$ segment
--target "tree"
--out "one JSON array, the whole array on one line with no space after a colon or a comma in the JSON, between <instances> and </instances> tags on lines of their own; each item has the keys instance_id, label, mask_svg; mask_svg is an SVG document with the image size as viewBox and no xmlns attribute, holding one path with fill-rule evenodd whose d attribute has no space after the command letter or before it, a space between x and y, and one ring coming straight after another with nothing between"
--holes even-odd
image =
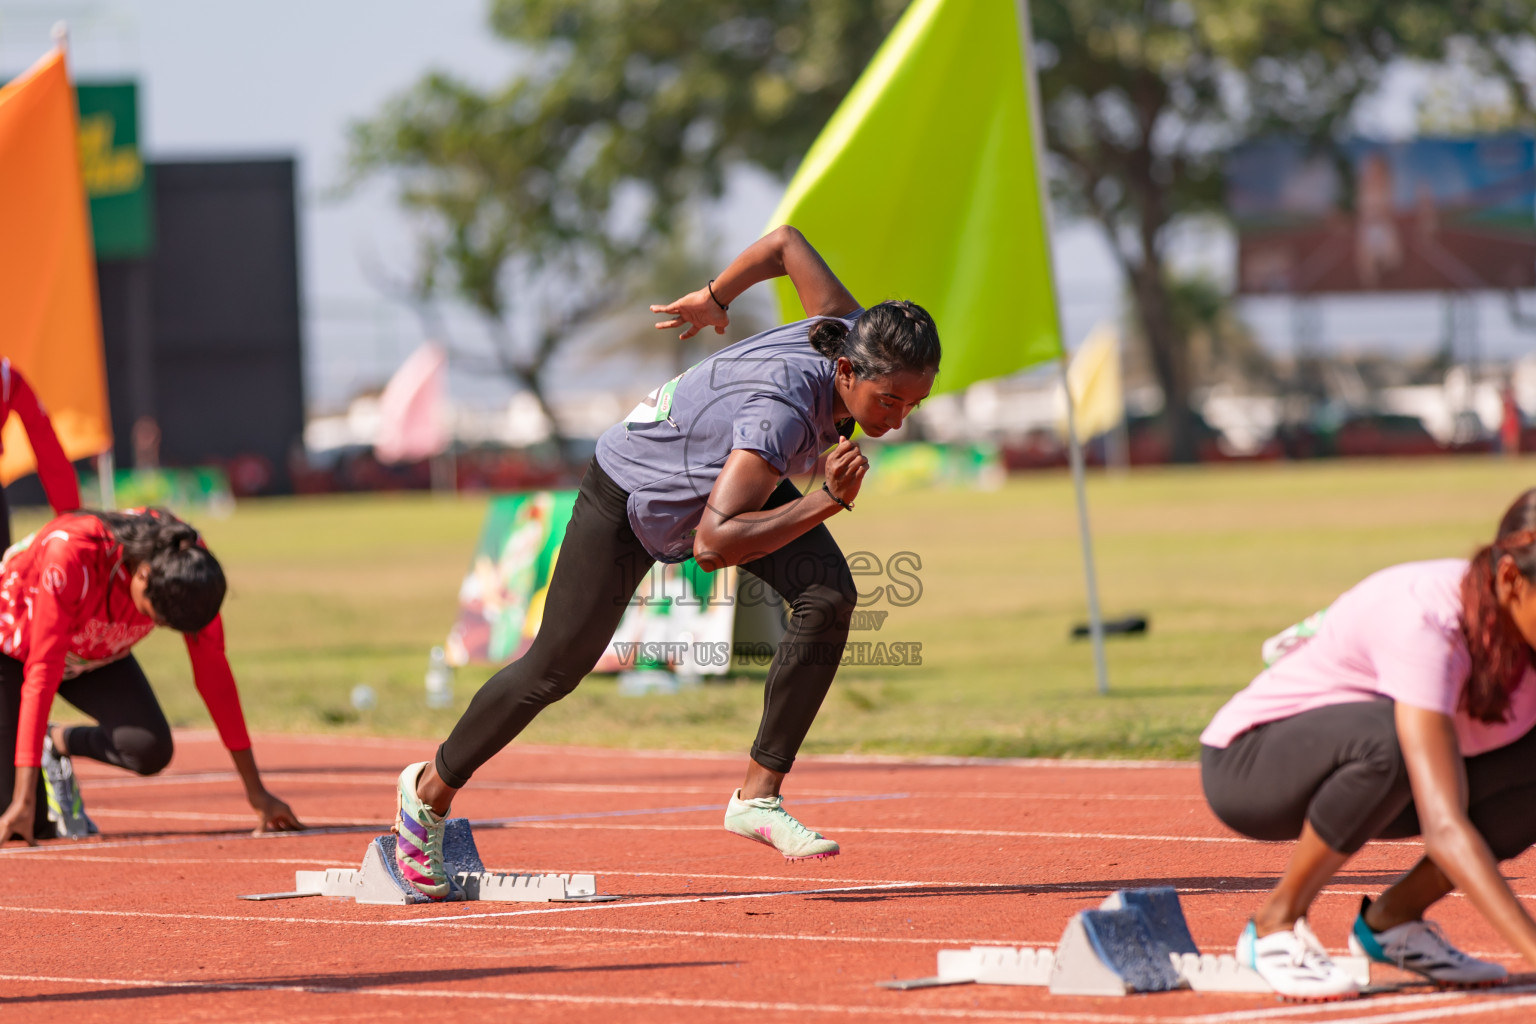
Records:
<instances>
[{"instance_id":1,"label":"tree","mask_svg":"<svg viewBox=\"0 0 1536 1024\"><path fill-rule=\"evenodd\" d=\"M388 173L401 179L403 200L430 225L420 286L426 295L452 290L480 311L510 353L509 290L516 281L546 314L527 354L505 364L532 389L555 347L600 307L602 294L580 286L559 301L527 293L531 283L573 273L577 282L634 277L722 190L732 165L754 165L786 179L906 6L905 0L493 0L491 27L523 56L525 70L502 89L485 94L444 74L430 76L354 132L354 165L359 175ZM1174 308L1167 259L1172 232L1190 216L1221 215L1221 171L1230 147L1257 134L1286 131L1328 148L1346 134L1360 101L1375 91L1389 65L1404 59L1442 60L1454 44L1458 60L1509 89L1512 109L1526 119L1531 107L1520 76L1535 0L1036 0L1031 9L1047 141L1058 200L1103 228L1125 276L1165 401L1172 450L1180 460L1194 458L1187 335Z\"/></svg>"},{"instance_id":2,"label":"tree","mask_svg":"<svg viewBox=\"0 0 1536 1024\"><path fill-rule=\"evenodd\" d=\"M1032 19L1048 149L1056 162L1055 192L1071 211L1091 218L1104 230L1135 299L1135 309L1164 397L1173 456L1183 462L1195 458L1187 332L1181 328L1167 262L1171 230L1188 216L1221 215L1221 175L1226 154L1242 140L1277 131L1300 136L1335 155L1361 101L1377 90L1389 65L1404 60L1444 61L1450 53L1506 87L1513 108L1528 122L1531 102L1519 75L1536 6L1529 0L1490 4L1458 0L1032 0Z\"/></svg>"},{"instance_id":3,"label":"tree","mask_svg":"<svg viewBox=\"0 0 1536 1024\"><path fill-rule=\"evenodd\" d=\"M491 26L521 55L523 71L501 88L485 92L446 73L432 73L350 132L351 183L382 175L397 182L401 202L421 223L421 249L411 282L395 291L427 319L436 300L451 295L479 313L501 370L537 397L554 431L559 427L545 396L544 371L563 342L611 316L616 306L656 276L675 278L682 247L710 234L695 227L703 204L722 193L730 166L749 163L786 176L800 159L905 6L904 0L529 0L498 0L491 5ZM515 322L536 322L530 336L520 337Z\"/></svg>"}]
</instances>

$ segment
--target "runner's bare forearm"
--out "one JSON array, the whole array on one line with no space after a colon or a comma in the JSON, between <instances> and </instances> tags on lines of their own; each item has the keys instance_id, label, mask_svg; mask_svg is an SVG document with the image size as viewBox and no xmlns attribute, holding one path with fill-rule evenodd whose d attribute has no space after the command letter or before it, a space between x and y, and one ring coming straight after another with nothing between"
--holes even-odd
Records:
<instances>
[{"instance_id":1,"label":"runner's bare forearm","mask_svg":"<svg viewBox=\"0 0 1536 1024\"><path fill-rule=\"evenodd\" d=\"M712 287L717 299L727 305L757 282L788 275L803 305L808 315L843 316L858 308L857 302L798 229L785 225L770 232L750 245L716 278Z\"/></svg>"},{"instance_id":2,"label":"runner's bare forearm","mask_svg":"<svg viewBox=\"0 0 1536 1024\"><path fill-rule=\"evenodd\" d=\"M248 797L264 794L266 790L255 762L252 748L247 748L243 750L230 751L230 757L241 779Z\"/></svg>"},{"instance_id":3,"label":"runner's bare forearm","mask_svg":"<svg viewBox=\"0 0 1536 1024\"><path fill-rule=\"evenodd\" d=\"M707 571L751 561L781 548L842 510L837 503L818 488L795 502L774 508L725 516L711 508L706 508L704 515L708 525L702 522L694 546L695 560Z\"/></svg>"},{"instance_id":4,"label":"runner's bare forearm","mask_svg":"<svg viewBox=\"0 0 1536 1024\"><path fill-rule=\"evenodd\" d=\"M1524 957L1529 964L1536 965L1536 925L1510 888L1486 842L1469 821L1463 818L1460 826L1453 824L1426 832L1426 853L1504 939Z\"/></svg>"},{"instance_id":5,"label":"runner's bare forearm","mask_svg":"<svg viewBox=\"0 0 1536 1024\"><path fill-rule=\"evenodd\" d=\"M40 769L35 766L16 766L15 771L15 780L11 804L35 808L37 779Z\"/></svg>"},{"instance_id":6,"label":"runner's bare forearm","mask_svg":"<svg viewBox=\"0 0 1536 1024\"><path fill-rule=\"evenodd\" d=\"M1536 925L1510 889L1489 846L1467 816L1468 792L1466 773L1452 719L1449 715L1398 703L1394 717L1428 856L1471 901L1487 921L1531 964L1536 967Z\"/></svg>"}]
</instances>

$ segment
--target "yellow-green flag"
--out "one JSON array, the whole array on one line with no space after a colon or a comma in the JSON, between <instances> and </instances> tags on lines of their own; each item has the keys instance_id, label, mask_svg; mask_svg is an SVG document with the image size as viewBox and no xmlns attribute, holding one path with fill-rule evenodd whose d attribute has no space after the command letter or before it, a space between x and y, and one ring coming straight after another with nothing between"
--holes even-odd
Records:
<instances>
[{"instance_id":1,"label":"yellow-green flag","mask_svg":"<svg viewBox=\"0 0 1536 1024\"><path fill-rule=\"evenodd\" d=\"M944 354L934 393L959 390L976 381L1005 375L1062 354L1021 51L1021 34L1015 0L914 0L808 152L768 227L789 223L801 230L859 301L867 306L889 299L909 299L927 308L937 321ZM791 285L781 278L778 293L786 320L804 316Z\"/></svg>"}]
</instances>

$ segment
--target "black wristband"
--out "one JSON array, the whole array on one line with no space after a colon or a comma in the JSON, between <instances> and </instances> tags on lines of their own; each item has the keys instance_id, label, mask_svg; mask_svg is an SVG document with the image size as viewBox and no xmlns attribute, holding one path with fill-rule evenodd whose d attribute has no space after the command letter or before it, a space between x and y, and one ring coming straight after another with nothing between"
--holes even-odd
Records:
<instances>
[{"instance_id":1,"label":"black wristband","mask_svg":"<svg viewBox=\"0 0 1536 1024\"><path fill-rule=\"evenodd\" d=\"M713 280L715 279L710 279L707 285L708 290L711 298L722 311L728 311L729 306L725 303L721 303L719 299L715 295L712 288Z\"/></svg>"},{"instance_id":2,"label":"black wristband","mask_svg":"<svg viewBox=\"0 0 1536 1024\"><path fill-rule=\"evenodd\" d=\"M844 501L831 492L830 488L825 480L822 485L822 488L830 498L844 509L851 512L854 508L854 504Z\"/></svg>"}]
</instances>

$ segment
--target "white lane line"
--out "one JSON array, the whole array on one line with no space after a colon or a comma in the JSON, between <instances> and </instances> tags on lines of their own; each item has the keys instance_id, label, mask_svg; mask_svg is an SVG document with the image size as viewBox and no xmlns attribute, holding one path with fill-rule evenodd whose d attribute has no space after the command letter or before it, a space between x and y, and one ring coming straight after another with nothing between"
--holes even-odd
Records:
<instances>
[{"instance_id":1,"label":"white lane line","mask_svg":"<svg viewBox=\"0 0 1536 1024\"><path fill-rule=\"evenodd\" d=\"M100 841L84 841L84 845L91 850L151 848L155 847L255 840L271 841L294 840L364 834L379 831L380 825L362 826L318 827L299 832L279 832L257 833L236 829L218 831L212 834L202 833L163 835L157 837ZM0 857L51 856L73 844L68 841L51 841L35 847L15 846L0 847Z\"/></svg>"},{"instance_id":2,"label":"white lane line","mask_svg":"<svg viewBox=\"0 0 1536 1024\"><path fill-rule=\"evenodd\" d=\"M971 836L1052 839L1081 839L1238 844L1279 846L1284 844L1263 844L1244 837L1222 836L1182 836L1174 835L974 829L952 829L915 827L905 828L889 828L837 825L818 821L817 828L844 833L872 834ZM551 822L547 821L529 821L519 827L546 829L649 831L719 831L719 826L682 824L672 825L591 824L581 822ZM1422 845L1409 841L1377 841L1372 846L1405 845Z\"/></svg>"},{"instance_id":3,"label":"white lane line","mask_svg":"<svg viewBox=\"0 0 1536 1024\"><path fill-rule=\"evenodd\" d=\"M641 808L528 815L472 820L471 825L479 828L514 825L536 822L559 822L576 820L688 813L719 812L721 805L717 803L699 805ZM91 814L101 817L217 822L250 822L250 815L181 811L93 808ZM803 799L796 802L800 805L846 803L900 800L908 798L906 793L840 796ZM387 819L321 819L315 822L317 827L361 827L385 829L390 825Z\"/></svg>"},{"instance_id":4,"label":"white lane line","mask_svg":"<svg viewBox=\"0 0 1536 1024\"><path fill-rule=\"evenodd\" d=\"M494 924L482 921L461 923L452 918L442 918L433 927L459 927L477 930L511 929L568 933L619 934L649 937L712 938L775 942L782 941L936 945L1053 946L1054 940L1029 941L1016 939L932 938L784 933L719 932L676 929L596 926L554 925L523 921ZM239 923L243 925L268 923L310 925L335 925L371 928L393 926L400 922L380 920L280 917L159 912L118 911L94 909L80 910L62 908L0 906L0 912L70 915L80 914L107 917L138 917L168 920Z\"/></svg>"},{"instance_id":5,"label":"white lane line","mask_svg":"<svg viewBox=\"0 0 1536 1024\"><path fill-rule=\"evenodd\" d=\"M1493 997L1487 1002L1386 1014L1332 1018L1325 1024L1407 1024L1513 1010L1536 1006L1536 995L1517 998L1507 998Z\"/></svg>"},{"instance_id":6,"label":"white lane line","mask_svg":"<svg viewBox=\"0 0 1536 1024\"><path fill-rule=\"evenodd\" d=\"M796 764L855 765L939 767L1031 767L1060 769L1165 770L1199 771L1198 761L1164 761L1142 760L965 757L937 755L823 754L800 754L796 760ZM741 762L740 752L546 746L527 744L510 748L519 754L541 757L559 756L598 759L619 759L629 762L640 760L703 760Z\"/></svg>"},{"instance_id":7,"label":"white lane line","mask_svg":"<svg viewBox=\"0 0 1536 1024\"><path fill-rule=\"evenodd\" d=\"M1065 1011L993 1010L923 1006L805 1003L643 996L612 996L474 991L455 989L395 988L308 983L223 982L141 978L133 979L0 974L0 980L71 986L105 986L136 989L163 989L209 993L238 992L280 992L328 995L362 995L599 1006L619 1006L833 1015L1034 1021L1071 1024L1211 1024L1333 1014L1355 1010L1338 1004L1205 1014L1160 1016ZM1493 996L1454 1006L1427 1006L1396 1013L1330 1017L1325 1024L1403 1024L1504 1011L1536 1005L1536 996L1504 997ZM1371 1001L1377 1007L1436 1001L1437 993L1417 996L1391 997Z\"/></svg>"},{"instance_id":8,"label":"white lane line","mask_svg":"<svg viewBox=\"0 0 1536 1024\"><path fill-rule=\"evenodd\" d=\"M596 1006L658 1007L763 1013L849 1015L853 1014L896 1017L1038 1021L1066 1024L1142 1024L1150 1018L1140 1015L1049 1012L826 1004L638 996L608 996L472 991L449 989L401 988L281 983L188 981L146 979L79 978L0 974L0 980L36 983L170 989L207 992L287 992L307 994L369 995L396 998L460 999Z\"/></svg>"},{"instance_id":9,"label":"white lane line","mask_svg":"<svg viewBox=\"0 0 1536 1024\"><path fill-rule=\"evenodd\" d=\"M1282 1006L1268 1009L1220 1012L1182 1018L1188 1024L1240 1024L1247 1021L1281 1019L1329 1014L1346 1014L1341 1017L1332 1017L1321 1024L1395 1024L1485 1013L1518 1008L1536 1002L1536 997L1524 994L1536 991L1536 986L1521 984L1499 989L1468 991L1447 991L1391 996L1373 996L1357 1001ZM1417 1008L1395 1013L1372 1013L1367 1011L1397 1007L1410 1006ZM1451 1001L1459 1001L1453 1006L1439 1005Z\"/></svg>"},{"instance_id":10,"label":"white lane line","mask_svg":"<svg viewBox=\"0 0 1536 1024\"><path fill-rule=\"evenodd\" d=\"M1277 849L1286 844L1260 842L1243 837L1225 836L1181 836L1177 835L1006 830L911 828L881 828L822 824L818 828L854 834L937 835L1046 839L1079 839L1111 841L1240 844ZM151 839L113 840L90 844L92 849L124 848L206 842L226 842L242 839L300 839L354 833L381 826L366 825L317 828L299 832L252 834L233 831L212 836L202 835L165 836ZM554 820L540 815L517 822L514 828L560 830L668 831L721 832L718 825L672 824L612 824ZM37 847L0 847L0 856L48 855L58 845ZM1376 840L1370 847L1423 847L1418 840ZM470 821L473 827L495 826L499 819Z\"/></svg>"},{"instance_id":11,"label":"white lane line","mask_svg":"<svg viewBox=\"0 0 1536 1024\"><path fill-rule=\"evenodd\" d=\"M608 794L674 794L707 795L721 793L720 786L684 785L629 785L586 783L477 781L473 785L476 791L513 792L517 791ZM1085 800L1138 802L1160 800L1205 802L1201 794L1067 793L1044 793L1028 791L934 791L908 791L908 797L928 799L973 799L1079 801ZM81 776L89 790L163 787L167 786L233 783L240 781L236 773L223 771L147 777ZM354 773L313 771L287 772L269 770L266 774L282 782L309 783L344 786L392 787L397 780L394 774L365 775ZM824 796L865 796L857 790L805 788L795 790L791 799Z\"/></svg>"},{"instance_id":12,"label":"white lane line","mask_svg":"<svg viewBox=\"0 0 1536 1024\"><path fill-rule=\"evenodd\" d=\"M133 865L200 865L215 864L314 865L315 858L172 858L95 856L90 854L61 853L49 859L53 861L63 861Z\"/></svg>"},{"instance_id":13,"label":"white lane line","mask_svg":"<svg viewBox=\"0 0 1536 1024\"><path fill-rule=\"evenodd\" d=\"M162 810L144 810L92 807L89 811L90 816L104 818L125 818L223 823L229 822L250 824L255 816L250 813L239 814L223 813ZM388 819L307 819L317 827L367 826L388 829Z\"/></svg>"},{"instance_id":14,"label":"white lane line","mask_svg":"<svg viewBox=\"0 0 1536 1024\"><path fill-rule=\"evenodd\" d=\"M625 868L573 868L568 864L560 869L531 867L490 867L489 870L515 874L569 874L575 872L601 875L605 877L651 877L655 878L748 881L768 881L801 884L806 881L805 875L784 876L761 874L740 874L681 871L641 871ZM111 857L61 852L51 860L128 864L223 864L227 863L316 865L315 858L185 858ZM1015 883L950 881L942 882L917 882L884 878L816 878L817 882L853 885L869 884L884 885L941 885L953 887L1007 885L1033 885L1026 882Z\"/></svg>"},{"instance_id":15,"label":"white lane line","mask_svg":"<svg viewBox=\"0 0 1536 1024\"><path fill-rule=\"evenodd\" d=\"M463 925L463 927L482 930L503 929L564 933L628 935L647 937L664 937L720 939L833 943L877 943L910 945L966 947L972 946L1046 947L1055 946L1055 940L1036 941L957 938L933 938L787 933L749 933L738 931L713 931L674 929L629 928L609 926L552 925L525 921L512 921L504 924L480 923Z\"/></svg>"},{"instance_id":16,"label":"white lane line","mask_svg":"<svg viewBox=\"0 0 1536 1024\"><path fill-rule=\"evenodd\" d=\"M719 813L721 808L719 802L701 805L574 812L555 814L543 814L471 820L474 827L513 825L538 822L558 822L604 818L638 816L650 814L699 813ZM906 793L879 794L812 798L795 801L797 805L816 805L901 800L908 798Z\"/></svg>"},{"instance_id":17,"label":"white lane line","mask_svg":"<svg viewBox=\"0 0 1536 1024\"><path fill-rule=\"evenodd\" d=\"M380 920L234 915L8 906L0 905L0 912L64 915L85 915L109 917L139 917L170 920L229 922L243 924L264 924L335 925L353 927L389 927L407 923L430 923L435 927L455 927L476 930L514 929L532 931L744 940L743 941L900 944L941 947L990 946L1051 948L1057 940L1045 938L1025 939L926 937L755 932L723 932L680 929L541 924L529 921L490 922L483 919L513 917L518 914L463 915L439 918L428 922L407 922ZM1286 1015L1325 1012L1336 1007L1307 1005L1284 1007L1272 1012ZM1519 955L1506 951L1466 951L1482 959L1519 961ZM1454 998L1492 993L1436 992L1436 998ZM1206 952L1231 952L1232 946L1207 946ZM1384 997L1375 997L1369 1005L1387 1005ZM719 902L689 898L678 902ZM1418 1000L1421 996L1405 996L1398 999ZM1502 992L1523 991L1527 989L1506 988ZM787 892L764 895L791 895ZM1343 953L1340 947L1329 952ZM1246 1013L1237 1019L1249 1019Z\"/></svg>"},{"instance_id":18,"label":"white lane line","mask_svg":"<svg viewBox=\"0 0 1536 1024\"><path fill-rule=\"evenodd\" d=\"M1027 889L1037 893L1110 892L1102 884L1065 882L926 881L856 878L821 878L821 882L852 886L867 885L906 888L936 887L982 889ZM640 871L622 868L576 868L566 865L561 867L492 867L491 870L517 874L556 874L577 871L607 877L648 877L670 879L746 881L803 882L805 876L749 875L720 873ZM102 863L169 865L244 864L316 866L316 858L180 858L110 857L60 852L51 860ZM1176 887L1181 896L1218 894L1223 895L1266 894L1270 888L1252 887L1236 888ZM979 945L1054 945L1054 941L1043 940L1032 942L989 940L910 939L893 941L969 943ZM1318 897L1344 897L1352 899L1379 894L1373 890L1327 888ZM1485 959L1520 960L1519 955L1505 951L1469 951L1470 955ZM1517 894L1517 898L1536 901L1536 894ZM281 920L277 918L251 917L252 921ZM1226 952L1233 947L1209 947ZM1461 892L1451 892L1450 896L1464 898ZM387 923L339 921L335 923ZM15 910L31 908L1 908Z\"/></svg>"},{"instance_id":19,"label":"white lane line","mask_svg":"<svg viewBox=\"0 0 1536 1024\"><path fill-rule=\"evenodd\" d=\"M907 883L886 883L880 884L727 894L585 904L566 904L555 907L528 910L466 914L456 914L451 916L389 922L397 926L412 926L473 919L516 917L626 908L721 902L777 897L867 891L921 888Z\"/></svg>"},{"instance_id":20,"label":"white lane line","mask_svg":"<svg viewBox=\"0 0 1536 1024\"><path fill-rule=\"evenodd\" d=\"M858 765L939 767L970 766L1036 767L1075 769L1173 770L1198 771L1199 763L1193 760L1175 761L1094 759L965 757L942 755L800 754L796 764ZM560 757L624 760L631 763L638 760L725 761L740 763L743 757L739 751L610 748L519 743L509 749L514 759ZM407 764L436 749L433 742L394 738L328 734L294 734L257 732L252 737L263 745L290 745L306 749L319 746L394 750ZM222 742L213 729L174 729L173 736L178 745L207 744L214 747Z\"/></svg>"}]
</instances>

